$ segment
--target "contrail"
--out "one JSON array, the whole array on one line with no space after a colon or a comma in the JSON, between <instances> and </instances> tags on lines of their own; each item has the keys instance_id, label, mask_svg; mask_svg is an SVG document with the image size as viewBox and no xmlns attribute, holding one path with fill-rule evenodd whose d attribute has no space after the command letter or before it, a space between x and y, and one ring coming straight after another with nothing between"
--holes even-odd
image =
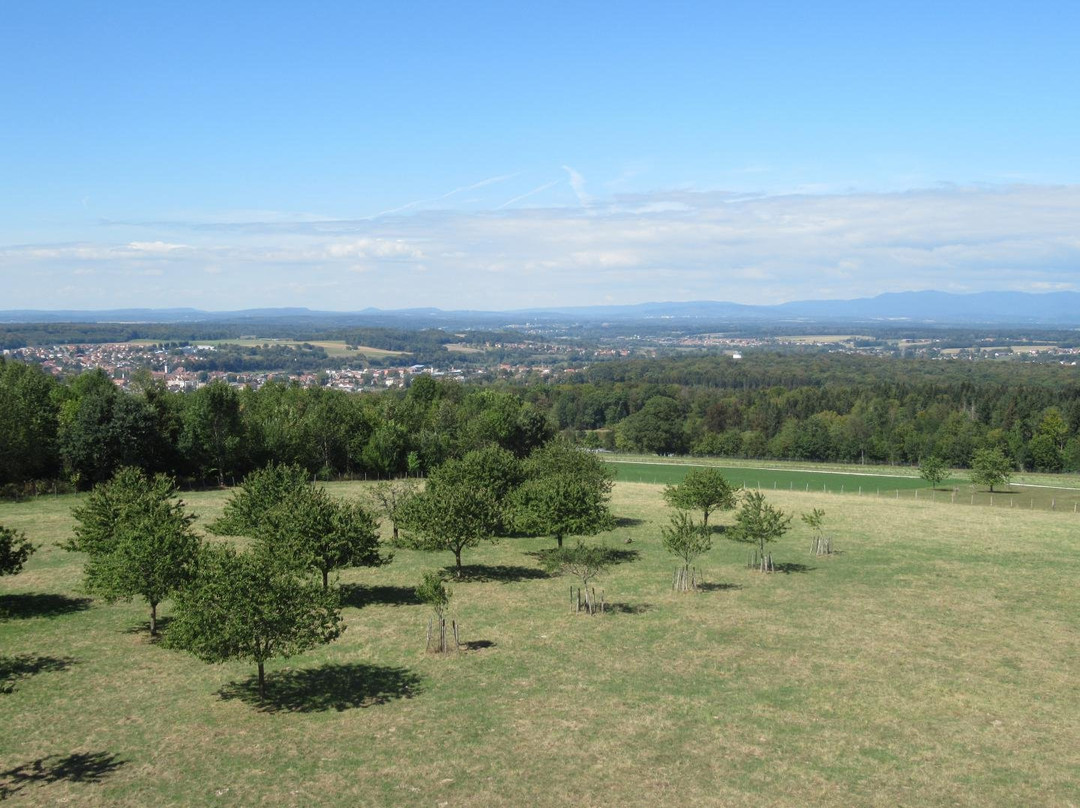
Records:
<instances>
[{"instance_id":1,"label":"contrail","mask_svg":"<svg viewBox=\"0 0 1080 808\"><path fill-rule=\"evenodd\" d=\"M525 199L559 184L562 180L555 180L542 185L516 197L515 197L495 208L495 210L501 210L515 203Z\"/></svg>"}]
</instances>

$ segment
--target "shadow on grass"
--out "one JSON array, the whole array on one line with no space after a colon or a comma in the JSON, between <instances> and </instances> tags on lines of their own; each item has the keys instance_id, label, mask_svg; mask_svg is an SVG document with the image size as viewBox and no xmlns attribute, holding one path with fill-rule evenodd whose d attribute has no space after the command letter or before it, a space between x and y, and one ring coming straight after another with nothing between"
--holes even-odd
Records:
<instances>
[{"instance_id":1,"label":"shadow on grass","mask_svg":"<svg viewBox=\"0 0 1080 808\"><path fill-rule=\"evenodd\" d=\"M624 517L616 517L615 520L616 527L621 528L626 528L639 526L645 524L644 520L636 518Z\"/></svg>"},{"instance_id":2,"label":"shadow on grass","mask_svg":"<svg viewBox=\"0 0 1080 808\"><path fill-rule=\"evenodd\" d=\"M545 571L536 568L517 565L501 565L467 564L459 569L455 566L449 566L444 568L448 578L456 581L501 582L513 582L527 580L545 579L550 577Z\"/></svg>"},{"instance_id":3,"label":"shadow on grass","mask_svg":"<svg viewBox=\"0 0 1080 808\"><path fill-rule=\"evenodd\" d=\"M145 634L150 641L157 643L163 639L162 633L166 631L168 626L174 619L170 616L158 617L156 623L158 632L158 636L150 636L150 627L149 620L142 621L122 630L122 633L132 635L141 634Z\"/></svg>"},{"instance_id":4,"label":"shadow on grass","mask_svg":"<svg viewBox=\"0 0 1080 808\"><path fill-rule=\"evenodd\" d=\"M787 574L798 573L805 573L816 569L816 567L812 567L804 564L787 562L788 563L778 563L774 564L774 571Z\"/></svg>"},{"instance_id":5,"label":"shadow on grass","mask_svg":"<svg viewBox=\"0 0 1080 808\"><path fill-rule=\"evenodd\" d=\"M612 602L605 605L606 611L616 614L629 614L633 615L646 613L651 611L655 608L652 604L646 603L632 604L620 602Z\"/></svg>"},{"instance_id":6,"label":"shadow on grass","mask_svg":"<svg viewBox=\"0 0 1080 808\"><path fill-rule=\"evenodd\" d=\"M92 603L91 599L78 597L74 598L58 594L23 593L19 594L9 594L0 596L0 617L8 619L23 619L39 617L55 617L88 609Z\"/></svg>"},{"instance_id":7,"label":"shadow on grass","mask_svg":"<svg viewBox=\"0 0 1080 808\"><path fill-rule=\"evenodd\" d=\"M350 607L359 608L375 604L396 606L407 605L417 605L421 602L416 596L414 588L405 586L381 585L370 586L359 584L343 584L341 588L341 605Z\"/></svg>"},{"instance_id":8,"label":"shadow on grass","mask_svg":"<svg viewBox=\"0 0 1080 808\"><path fill-rule=\"evenodd\" d=\"M703 592L742 590L742 585L730 583L716 583L704 582L698 584L698 588Z\"/></svg>"},{"instance_id":9,"label":"shadow on grass","mask_svg":"<svg viewBox=\"0 0 1080 808\"><path fill-rule=\"evenodd\" d=\"M411 698L421 691L421 678L406 668L355 663L347 664L329 664L318 668L292 671L284 671L268 674L266 681L267 698L263 701L259 699L257 675L225 686L218 694L222 700L238 699L267 712L283 711L304 713L369 707L402 698Z\"/></svg>"},{"instance_id":10,"label":"shadow on grass","mask_svg":"<svg viewBox=\"0 0 1080 808\"><path fill-rule=\"evenodd\" d=\"M114 754L105 752L91 752L87 753L74 753L66 756L52 755L0 772L0 801L12 796L29 786L36 783L47 784L62 781L93 783L100 782L126 762Z\"/></svg>"},{"instance_id":11,"label":"shadow on grass","mask_svg":"<svg viewBox=\"0 0 1080 808\"><path fill-rule=\"evenodd\" d=\"M0 656L0 693L11 692L17 680L35 675L40 673L64 671L77 661L71 657L54 657L29 654L8 657Z\"/></svg>"},{"instance_id":12,"label":"shadow on grass","mask_svg":"<svg viewBox=\"0 0 1080 808\"><path fill-rule=\"evenodd\" d=\"M462 648L468 651L476 651L495 647L496 645L495 641L485 640L476 640L462 643Z\"/></svg>"}]
</instances>

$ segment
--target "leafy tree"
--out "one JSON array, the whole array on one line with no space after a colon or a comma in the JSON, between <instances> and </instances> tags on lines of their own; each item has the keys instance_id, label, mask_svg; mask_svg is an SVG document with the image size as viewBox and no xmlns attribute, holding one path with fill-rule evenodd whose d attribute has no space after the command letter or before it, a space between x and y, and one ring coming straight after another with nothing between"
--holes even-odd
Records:
<instances>
[{"instance_id":1,"label":"leafy tree","mask_svg":"<svg viewBox=\"0 0 1080 808\"><path fill-rule=\"evenodd\" d=\"M696 558L708 551L712 545L711 534L706 525L695 523L692 517L684 511L679 511L671 516L670 525L661 529L663 547L669 552L683 560L683 566L677 579L681 583L680 588L684 590L694 585L690 573L690 568Z\"/></svg>"},{"instance_id":2,"label":"leafy tree","mask_svg":"<svg viewBox=\"0 0 1080 808\"><path fill-rule=\"evenodd\" d=\"M680 451L684 444L684 436L682 426L684 417L678 402L666 396L655 396L647 400L642 409L622 420L617 426L617 440L621 448L659 454L667 454Z\"/></svg>"},{"instance_id":3,"label":"leafy tree","mask_svg":"<svg viewBox=\"0 0 1080 808\"><path fill-rule=\"evenodd\" d=\"M972 460L971 481L973 485L987 485L992 494L995 486L1007 486L1011 479L1013 471L1012 463L999 447L976 450Z\"/></svg>"},{"instance_id":4,"label":"leafy tree","mask_svg":"<svg viewBox=\"0 0 1080 808\"><path fill-rule=\"evenodd\" d=\"M789 529L791 517L785 515L783 511L766 502L764 494L757 491L748 491L736 516L736 521L731 533L731 538L736 541L756 545L759 560L763 571L771 567L766 551L766 545L779 539Z\"/></svg>"},{"instance_id":5,"label":"leafy tree","mask_svg":"<svg viewBox=\"0 0 1080 808\"><path fill-rule=\"evenodd\" d=\"M177 597L175 618L168 632L168 645L190 652L206 662L218 663L233 659L246 660L257 664L260 699L265 699L265 661L277 657L290 657L335 639L343 632L338 592L297 574L295 570L262 553L240 552L231 547L219 544L205 547L199 557L198 576Z\"/></svg>"},{"instance_id":6,"label":"leafy tree","mask_svg":"<svg viewBox=\"0 0 1080 808\"><path fill-rule=\"evenodd\" d=\"M493 541L501 522L502 512L499 504L488 489L475 489L459 482L444 481L439 475L441 468L428 479L428 486L423 492L407 501L400 510L399 519L405 531L399 541L406 546L425 551L449 551L454 554L458 577L463 570L461 556L464 549L477 546L481 541Z\"/></svg>"},{"instance_id":7,"label":"leafy tree","mask_svg":"<svg viewBox=\"0 0 1080 808\"><path fill-rule=\"evenodd\" d=\"M944 461L935 455L930 455L922 460L919 467L920 477L925 480L935 489L945 480L948 474L948 470Z\"/></svg>"},{"instance_id":8,"label":"leafy tree","mask_svg":"<svg viewBox=\"0 0 1080 808\"><path fill-rule=\"evenodd\" d=\"M831 541L823 535L823 530L825 513L823 509L814 508L810 512L802 514L800 518L814 533L814 537L811 546L811 552L817 555L827 555L832 553Z\"/></svg>"},{"instance_id":9,"label":"leafy tree","mask_svg":"<svg viewBox=\"0 0 1080 808\"><path fill-rule=\"evenodd\" d=\"M418 600L432 607L440 621L445 619L451 597L453 593L451 588L447 586L441 574L436 571L425 571L420 584L415 588L415 593Z\"/></svg>"},{"instance_id":10,"label":"leafy tree","mask_svg":"<svg viewBox=\"0 0 1080 808\"><path fill-rule=\"evenodd\" d=\"M617 562L616 554L611 548L600 545L586 545L579 541L575 546L553 548L544 552L541 561L543 567L549 574L569 574L579 579L584 594L587 611L592 613L595 609L588 583L601 575Z\"/></svg>"},{"instance_id":11,"label":"leafy tree","mask_svg":"<svg viewBox=\"0 0 1080 808\"><path fill-rule=\"evenodd\" d=\"M328 588L330 572L338 568L356 566L379 566L390 562L390 556L381 555L375 519L360 503L342 501L330 496L324 488L305 484L290 492L274 506L269 509L254 535L268 552L300 568L313 568L321 574L323 588Z\"/></svg>"},{"instance_id":12,"label":"leafy tree","mask_svg":"<svg viewBox=\"0 0 1080 808\"><path fill-rule=\"evenodd\" d=\"M681 483L675 486L667 486L664 491L664 497L671 506L681 510L699 510L703 512L702 528L707 528L710 514L716 510L730 510L736 507L739 491L729 483L720 471L714 468L694 468L688 472Z\"/></svg>"},{"instance_id":13,"label":"leafy tree","mask_svg":"<svg viewBox=\"0 0 1080 808\"><path fill-rule=\"evenodd\" d=\"M242 468L246 448L244 424L241 415L238 392L223 381L216 380L195 391L186 401L186 406L183 416L183 430L180 437L181 447L193 462L197 473L202 476L215 476L220 486L224 486L227 475L234 473Z\"/></svg>"},{"instance_id":14,"label":"leafy tree","mask_svg":"<svg viewBox=\"0 0 1080 808\"><path fill-rule=\"evenodd\" d=\"M258 533L267 514L280 503L297 491L310 485L306 471L297 464L270 464L247 474L238 490L234 491L225 505L223 515L208 526L209 530L219 535L232 536L242 535L254 536Z\"/></svg>"},{"instance_id":15,"label":"leafy tree","mask_svg":"<svg viewBox=\"0 0 1080 808\"><path fill-rule=\"evenodd\" d=\"M520 530L536 535L550 535L555 537L558 547L562 547L564 537L594 535L614 528L615 522L607 504L612 486L612 474L608 466L592 454L560 441L554 441L531 455L525 463L526 479L514 494L515 521Z\"/></svg>"},{"instance_id":16,"label":"leafy tree","mask_svg":"<svg viewBox=\"0 0 1080 808\"><path fill-rule=\"evenodd\" d=\"M88 553L84 574L86 590L110 602L142 597L150 607L150 634L157 635L157 606L191 579L200 541L190 527L196 516L186 512L182 501L176 497L175 482L162 474L149 479L138 469L124 467L109 482L96 486L84 503L72 509L77 523L72 540L64 545L65 549Z\"/></svg>"},{"instance_id":17,"label":"leafy tree","mask_svg":"<svg viewBox=\"0 0 1080 808\"><path fill-rule=\"evenodd\" d=\"M370 496L379 512L391 521L393 538L395 542L399 539L399 526L398 522L400 510L406 501L417 494L419 490L419 484L413 479L404 478L390 481L380 481L369 490Z\"/></svg>"},{"instance_id":18,"label":"leafy tree","mask_svg":"<svg viewBox=\"0 0 1080 808\"><path fill-rule=\"evenodd\" d=\"M0 575L10 575L19 573L29 557L37 548L22 533L0 525Z\"/></svg>"}]
</instances>

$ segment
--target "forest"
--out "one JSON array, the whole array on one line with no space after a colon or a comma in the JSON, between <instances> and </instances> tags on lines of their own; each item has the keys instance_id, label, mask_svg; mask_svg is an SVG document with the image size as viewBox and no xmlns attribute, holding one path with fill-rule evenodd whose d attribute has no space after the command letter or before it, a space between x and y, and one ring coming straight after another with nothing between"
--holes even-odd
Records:
<instances>
[{"instance_id":1,"label":"forest","mask_svg":"<svg viewBox=\"0 0 1080 808\"><path fill-rule=\"evenodd\" d=\"M0 485L9 496L56 481L82 489L109 478L121 465L165 472L194 485L227 484L271 460L298 464L321 478L425 473L476 448L497 444L522 457L560 431L590 448L670 454L915 465L931 455L954 467L967 467L978 449L1000 447L1018 470L1080 471L1080 388L1075 367L1045 364L903 360L837 355L754 354L738 363L724 356L604 362L558 380L473 384L414 375L407 390L360 394L272 382L256 390L215 382L191 392L171 392L147 374L134 392L123 392L101 370L59 380L31 365L0 359Z\"/></svg>"}]
</instances>

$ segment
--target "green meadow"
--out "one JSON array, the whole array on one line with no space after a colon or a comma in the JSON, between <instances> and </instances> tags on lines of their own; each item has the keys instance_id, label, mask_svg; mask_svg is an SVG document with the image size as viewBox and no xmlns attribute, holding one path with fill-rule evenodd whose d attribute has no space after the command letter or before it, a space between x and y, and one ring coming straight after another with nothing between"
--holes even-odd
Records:
<instances>
[{"instance_id":1,"label":"green meadow","mask_svg":"<svg viewBox=\"0 0 1080 808\"><path fill-rule=\"evenodd\" d=\"M268 701L254 699L253 665L210 665L148 641L144 605L94 602L80 592L81 557L54 547L71 531L72 496L0 504L0 524L23 530L42 547L20 574L0 579L0 663L13 686L0 699L0 798L14 805L371 806L1067 806L1080 804L1080 691L1076 681L1080 644L1080 517L1064 510L965 507L901 488L901 498L852 493L762 476L770 500L795 516L791 530L772 550L781 572L766 576L745 567L746 550L716 532L713 549L698 564L707 584L697 594L670 591L675 561L659 544L668 515L659 478L633 483L620 467L612 504L620 524L612 533L590 539L624 550L624 560L598 581L610 610L594 617L569 612L569 579L545 577L535 555L550 539L508 539L465 552L466 579L454 584L452 615L461 625L462 651L445 659L423 653L428 612L411 594L423 571L451 563L452 557L399 550L389 567L343 571L346 632L332 644L268 666ZM810 534L797 515L821 507L837 554L810 556ZM214 490L184 496L203 526L220 513L228 493ZM361 495L364 483L331 484L337 495Z\"/></svg>"}]
</instances>

